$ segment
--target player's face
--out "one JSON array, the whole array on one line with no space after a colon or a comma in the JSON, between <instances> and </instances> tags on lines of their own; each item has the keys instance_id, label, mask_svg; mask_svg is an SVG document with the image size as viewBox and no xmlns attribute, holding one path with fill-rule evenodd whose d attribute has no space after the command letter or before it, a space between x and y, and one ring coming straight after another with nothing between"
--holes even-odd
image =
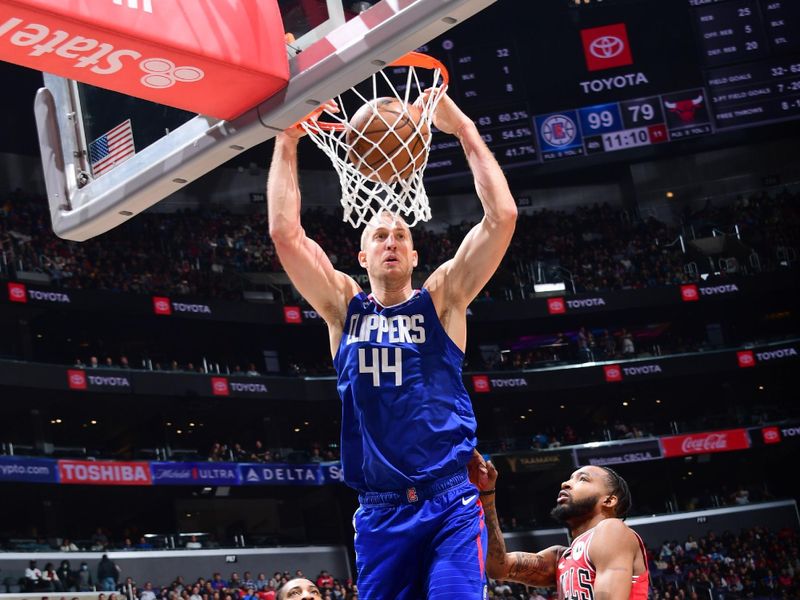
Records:
<instances>
[{"instance_id":1,"label":"player's face","mask_svg":"<svg viewBox=\"0 0 800 600\"><path fill-rule=\"evenodd\" d=\"M359 262L372 275L400 275L410 277L411 272L417 264L417 253L413 248L413 241L409 227L403 220L395 217L389 213L382 213L380 220L370 223L365 231L363 246L359 256Z\"/></svg>"},{"instance_id":2,"label":"player's face","mask_svg":"<svg viewBox=\"0 0 800 600\"><path fill-rule=\"evenodd\" d=\"M299 578L288 581L281 590L280 596L281 600L320 600L322 596L321 592L314 583L306 579Z\"/></svg>"},{"instance_id":3,"label":"player's face","mask_svg":"<svg viewBox=\"0 0 800 600\"><path fill-rule=\"evenodd\" d=\"M551 516L561 522L568 522L590 516L599 510L599 505L608 494L607 480L605 471L596 467L589 466L576 470L567 481L563 482L556 500L556 505L551 512Z\"/></svg>"}]
</instances>

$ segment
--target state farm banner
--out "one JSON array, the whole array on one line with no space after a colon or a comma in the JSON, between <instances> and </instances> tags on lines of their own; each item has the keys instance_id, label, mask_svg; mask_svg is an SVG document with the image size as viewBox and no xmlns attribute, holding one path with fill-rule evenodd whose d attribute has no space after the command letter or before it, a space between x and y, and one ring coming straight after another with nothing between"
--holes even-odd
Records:
<instances>
[{"instance_id":1,"label":"state farm banner","mask_svg":"<svg viewBox=\"0 0 800 600\"><path fill-rule=\"evenodd\" d=\"M153 483L148 462L89 461L62 459L58 461L59 484L109 485L148 486Z\"/></svg>"},{"instance_id":2,"label":"state farm banner","mask_svg":"<svg viewBox=\"0 0 800 600\"><path fill-rule=\"evenodd\" d=\"M638 462L661 459L663 454L657 438L644 440L634 440L626 442L604 444L593 447L581 447L576 449L575 454L576 466L584 466L595 465L599 466Z\"/></svg>"},{"instance_id":3,"label":"state farm banner","mask_svg":"<svg viewBox=\"0 0 800 600\"><path fill-rule=\"evenodd\" d=\"M273 463L247 463L238 465L242 485L279 485L302 486L318 486L330 483L338 483L343 481L340 463L287 464Z\"/></svg>"},{"instance_id":4,"label":"state farm banner","mask_svg":"<svg viewBox=\"0 0 800 600\"><path fill-rule=\"evenodd\" d=\"M194 463L178 462L150 462L153 485L195 485L212 486L223 485L227 486L234 485L239 485L240 481L237 463L211 462L198 462Z\"/></svg>"},{"instance_id":5,"label":"state farm banner","mask_svg":"<svg viewBox=\"0 0 800 600\"><path fill-rule=\"evenodd\" d=\"M58 477L57 464L55 460L51 459L44 459L21 457L0 457L0 481L9 481L39 483L57 483Z\"/></svg>"},{"instance_id":6,"label":"state farm banner","mask_svg":"<svg viewBox=\"0 0 800 600\"><path fill-rule=\"evenodd\" d=\"M0 0L0 59L27 67L165 105L222 119L232 119L285 87L289 74L281 14L276 0L260 0L256 2L219 2L215 0L109 0L88 2L84 0Z\"/></svg>"},{"instance_id":7,"label":"state farm banner","mask_svg":"<svg viewBox=\"0 0 800 600\"><path fill-rule=\"evenodd\" d=\"M750 439L746 429L733 429L684 435L665 437L660 439L664 457L670 457L750 449Z\"/></svg>"}]
</instances>

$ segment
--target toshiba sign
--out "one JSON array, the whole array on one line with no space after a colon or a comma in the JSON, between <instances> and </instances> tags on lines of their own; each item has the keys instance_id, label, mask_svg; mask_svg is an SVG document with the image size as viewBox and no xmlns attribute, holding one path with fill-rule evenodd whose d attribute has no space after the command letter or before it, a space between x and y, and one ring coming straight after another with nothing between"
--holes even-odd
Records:
<instances>
[{"instance_id":1,"label":"toshiba sign","mask_svg":"<svg viewBox=\"0 0 800 600\"><path fill-rule=\"evenodd\" d=\"M711 432L660 438L665 457L671 457L749 449L750 442L746 429L736 429Z\"/></svg>"},{"instance_id":2,"label":"toshiba sign","mask_svg":"<svg viewBox=\"0 0 800 600\"><path fill-rule=\"evenodd\" d=\"M59 482L63 484L121 485L128 485L135 486L152 484L149 466L146 462L81 461L74 460L58 460Z\"/></svg>"}]
</instances>

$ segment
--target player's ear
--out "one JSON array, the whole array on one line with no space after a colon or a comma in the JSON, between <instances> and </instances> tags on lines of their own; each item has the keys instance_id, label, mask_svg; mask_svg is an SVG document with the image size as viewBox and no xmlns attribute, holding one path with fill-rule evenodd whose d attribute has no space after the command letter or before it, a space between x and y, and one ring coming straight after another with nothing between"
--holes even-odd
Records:
<instances>
[{"instance_id":1,"label":"player's ear","mask_svg":"<svg viewBox=\"0 0 800 600\"><path fill-rule=\"evenodd\" d=\"M618 498L615 494L611 494L606 496L602 503L604 508L615 509L618 503Z\"/></svg>"},{"instance_id":2,"label":"player's ear","mask_svg":"<svg viewBox=\"0 0 800 600\"><path fill-rule=\"evenodd\" d=\"M362 268L366 269L367 267L366 256L366 252L362 250L358 252L358 261Z\"/></svg>"},{"instance_id":3,"label":"player's ear","mask_svg":"<svg viewBox=\"0 0 800 600\"><path fill-rule=\"evenodd\" d=\"M416 250L412 250L412 265L415 269L418 265L418 254Z\"/></svg>"}]
</instances>

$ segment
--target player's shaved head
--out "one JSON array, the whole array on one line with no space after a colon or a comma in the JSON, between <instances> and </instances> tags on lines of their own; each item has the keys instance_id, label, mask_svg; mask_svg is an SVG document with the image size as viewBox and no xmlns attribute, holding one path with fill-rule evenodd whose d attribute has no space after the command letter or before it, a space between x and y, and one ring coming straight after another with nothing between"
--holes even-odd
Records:
<instances>
[{"instance_id":1,"label":"player's shaved head","mask_svg":"<svg viewBox=\"0 0 800 600\"><path fill-rule=\"evenodd\" d=\"M384 209L373 216L365 226L362 232L360 242L360 249L364 251L369 234L377 228L381 226L385 226L393 229L401 227L407 230L410 236L410 228L404 218L400 215Z\"/></svg>"}]
</instances>

